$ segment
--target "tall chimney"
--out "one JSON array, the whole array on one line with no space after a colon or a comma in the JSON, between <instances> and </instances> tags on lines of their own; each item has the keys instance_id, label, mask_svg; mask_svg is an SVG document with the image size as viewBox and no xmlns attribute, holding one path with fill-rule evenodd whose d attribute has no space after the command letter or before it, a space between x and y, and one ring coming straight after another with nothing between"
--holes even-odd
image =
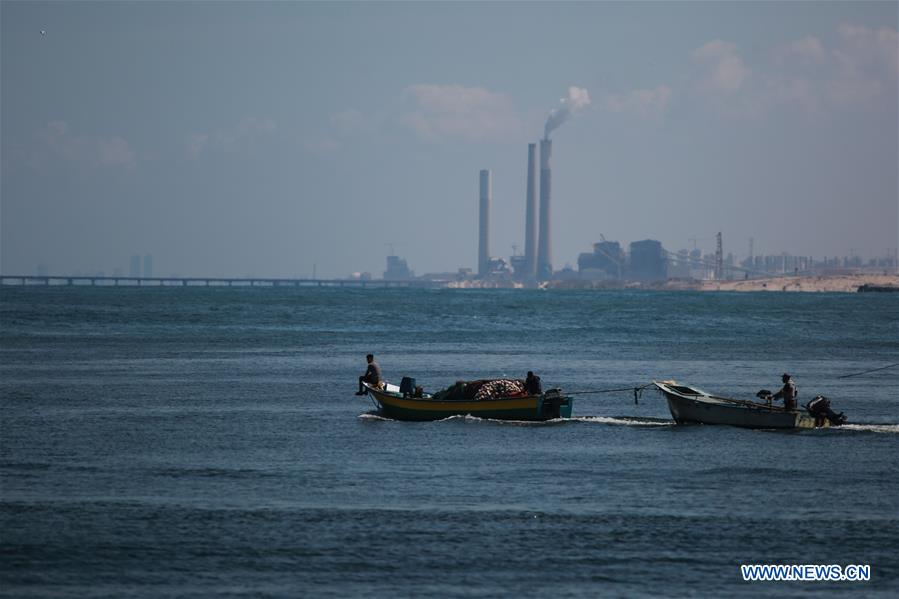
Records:
<instances>
[{"instance_id":1,"label":"tall chimney","mask_svg":"<svg viewBox=\"0 0 899 599\"><path fill-rule=\"evenodd\" d=\"M492 193L491 172L488 170L480 170L479 236L478 265L478 275L483 277L488 274L490 254L489 249L489 229L490 207Z\"/></svg>"},{"instance_id":2,"label":"tall chimney","mask_svg":"<svg viewBox=\"0 0 899 599\"><path fill-rule=\"evenodd\" d=\"M528 143L528 162L526 196L525 254L525 268L527 276L534 277L537 273L537 262L536 258L537 242L537 205L536 188L537 184L536 173L536 143Z\"/></svg>"},{"instance_id":3,"label":"tall chimney","mask_svg":"<svg viewBox=\"0 0 899 599\"><path fill-rule=\"evenodd\" d=\"M551 160L552 142L547 138L540 141L540 161L541 165L540 178L540 215L537 266L537 277L541 280L548 280L552 278L551 226L550 217L551 187Z\"/></svg>"}]
</instances>

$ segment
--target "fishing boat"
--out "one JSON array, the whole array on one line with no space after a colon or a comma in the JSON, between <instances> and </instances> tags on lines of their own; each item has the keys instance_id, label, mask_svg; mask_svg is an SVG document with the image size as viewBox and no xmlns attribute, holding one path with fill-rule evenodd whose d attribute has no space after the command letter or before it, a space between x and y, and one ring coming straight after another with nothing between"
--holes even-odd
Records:
<instances>
[{"instance_id":1,"label":"fishing boat","mask_svg":"<svg viewBox=\"0 0 899 599\"><path fill-rule=\"evenodd\" d=\"M364 382L367 391L377 405L380 414L391 419L407 421L431 421L444 419L449 417L469 415L487 419L533 421L542 421L571 417L573 398L562 394L559 389L550 389L539 395L526 395L472 400L468 399L438 399L429 394L423 394L419 397L400 391L400 387L388 383L379 389Z\"/></svg>"},{"instance_id":2,"label":"fishing boat","mask_svg":"<svg viewBox=\"0 0 899 599\"><path fill-rule=\"evenodd\" d=\"M678 384L674 381L652 382L665 395L672 416L678 424L692 423L713 424L722 424L750 428L779 429L795 429L816 428L816 418L805 411L793 410L786 410L782 407L773 405L769 402L763 403L715 396L697 388ZM828 421L819 419L820 426L830 426Z\"/></svg>"}]
</instances>

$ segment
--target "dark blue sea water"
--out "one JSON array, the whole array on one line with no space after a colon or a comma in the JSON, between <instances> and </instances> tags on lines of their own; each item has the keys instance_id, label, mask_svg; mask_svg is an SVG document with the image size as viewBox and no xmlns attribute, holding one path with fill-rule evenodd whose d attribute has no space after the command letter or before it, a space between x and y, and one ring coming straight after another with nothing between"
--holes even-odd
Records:
<instances>
[{"instance_id":1,"label":"dark blue sea water","mask_svg":"<svg viewBox=\"0 0 899 599\"><path fill-rule=\"evenodd\" d=\"M763 294L529 291L2 287L0 302L0 596L104 597L293 596L808 596L851 594L894 597L899 589L899 367L841 380L838 376L899 361L899 298L886 294ZM544 384L572 391L627 387L669 377L716 392L750 399L759 388L776 388L782 371L793 373L803 401L824 393L853 423L841 429L783 432L672 425L663 398L648 389L637 406L629 392L578 396L573 421L529 424L458 418L432 423L402 423L374 417L369 399L353 396L366 353L374 351L387 379L413 376L431 392L460 378L541 374ZM738 566L745 563L872 565L872 581L862 583L743 583Z\"/></svg>"}]
</instances>

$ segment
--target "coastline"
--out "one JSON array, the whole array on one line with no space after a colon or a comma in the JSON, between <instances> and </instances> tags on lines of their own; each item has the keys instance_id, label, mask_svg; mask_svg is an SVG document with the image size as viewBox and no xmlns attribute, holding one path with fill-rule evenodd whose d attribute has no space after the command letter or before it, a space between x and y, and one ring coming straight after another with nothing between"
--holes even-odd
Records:
<instances>
[{"instance_id":1,"label":"coastline","mask_svg":"<svg viewBox=\"0 0 899 599\"><path fill-rule=\"evenodd\" d=\"M899 275L884 275L858 274L856 275L809 276L789 276L733 281L705 281L701 282L699 289L706 291L721 291L756 292L763 291L786 292L857 292L862 285L894 287L899 288Z\"/></svg>"},{"instance_id":2,"label":"coastline","mask_svg":"<svg viewBox=\"0 0 899 599\"><path fill-rule=\"evenodd\" d=\"M547 288L558 289L640 289L670 291L717 291L740 292L832 292L855 293L864 285L879 287L892 287L899 288L899 275L879 274L848 274L813 276L808 275L771 277L739 280L717 281L703 281L672 279L662 282L627 282L619 281L587 282L578 280L556 281L543 285Z\"/></svg>"},{"instance_id":3,"label":"coastline","mask_svg":"<svg viewBox=\"0 0 899 599\"><path fill-rule=\"evenodd\" d=\"M244 279L206 278L156 278L140 279L129 277L80 276L52 276L0 275L0 288L15 287L80 287L117 288L121 287L136 288L150 288L245 287L343 287L360 289L371 288L480 289L528 289L597 290L634 289L669 291L792 292L823 292L854 293L864 286L873 287L870 291L884 291L899 290L899 274L880 274L859 273L846 274L782 276L748 279L717 281L712 280L672 279L651 282L611 280L593 281L573 277L543 282L525 282L504 278L450 280L432 279L386 280L336 279L286 279L274 278Z\"/></svg>"}]
</instances>

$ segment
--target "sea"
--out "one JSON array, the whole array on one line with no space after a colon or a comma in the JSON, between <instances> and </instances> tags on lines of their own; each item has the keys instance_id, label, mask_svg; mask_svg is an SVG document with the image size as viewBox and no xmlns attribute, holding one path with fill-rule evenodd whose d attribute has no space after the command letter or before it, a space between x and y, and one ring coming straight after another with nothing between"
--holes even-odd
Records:
<instances>
[{"instance_id":1,"label":"sea","mask_svg":"<svg viewBox=\"0 0 899 599\"><path fill-rule=\"evenodd\" d=\"M519 290L16 286L0 287L0 597L752 597L837 596L896 597L899 593L899 368L882 368L899 361L899 296L892 294ZM430 393L461 380L539 374L544 385L575 394L573 418L542 423L504 422L463 416L427 423L397 422L377 415L370 398L355 395L367 352L374 354L389 382L411 376ZM850 422L841 428L790 432L673 423L662 395L648 387L636 396L631 389L669 378L723 395L751 399L759 389L777 390L782 372L794 376L801 404L822 393ZM869 581L744 582L741 564L870 565Z\"/></svg>"}]
</instances>

